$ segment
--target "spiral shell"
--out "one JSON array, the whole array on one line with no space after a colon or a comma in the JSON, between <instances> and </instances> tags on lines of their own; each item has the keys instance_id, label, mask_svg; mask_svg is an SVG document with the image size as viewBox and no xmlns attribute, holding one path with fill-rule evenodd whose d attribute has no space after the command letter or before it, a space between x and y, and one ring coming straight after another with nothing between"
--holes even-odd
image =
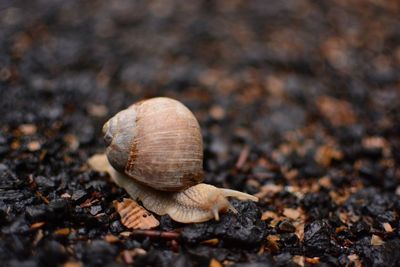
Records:
<instances>
[{"instance_id":1,"label":"spiral shell","mask_svg":"<svg viewBox=\"0 0 400 267\"><path fill-rule=\"evenodd\" d=\"M118 113L103 126L104 139L108 147L106 151L107 157L110 163L114 168L141 183L155 189L165 191L180 191L199 183L203 180L203 146L200 128L196 119L189 109L179 102L169 98L159 97L141 101Z\"/></svg>"}]
</instances>

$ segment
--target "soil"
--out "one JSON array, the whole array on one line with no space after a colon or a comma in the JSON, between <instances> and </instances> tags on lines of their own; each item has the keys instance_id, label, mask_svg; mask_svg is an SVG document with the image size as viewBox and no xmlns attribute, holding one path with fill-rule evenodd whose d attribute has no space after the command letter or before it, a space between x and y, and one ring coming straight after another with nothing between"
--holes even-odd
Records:
<instances>
[{"instance_id":1,"label":"soil","mask_svg":"<svg viewBox=\"0 0 400 267\"><path fill-rule=\"evenodd\" d=\"M0 260L2 266L264 266L396 266L400 260L399 217L400 210L400 3L396 1L327 0L243 1L6 1L0 1ZM167 216L158 217L161 226L151 231L129 230L122 225L112 202L129 196L103 173L91 171L84 164L91 155L105 150L100 128L109 117L136 101L154 96L168 96L179 100L189 107L198 119L203 132L205 182L254 194L260 198L259 203L231 201L240 214L223 214L220 221L188 225L175 223Z\"/></svg>"}]
</instances>

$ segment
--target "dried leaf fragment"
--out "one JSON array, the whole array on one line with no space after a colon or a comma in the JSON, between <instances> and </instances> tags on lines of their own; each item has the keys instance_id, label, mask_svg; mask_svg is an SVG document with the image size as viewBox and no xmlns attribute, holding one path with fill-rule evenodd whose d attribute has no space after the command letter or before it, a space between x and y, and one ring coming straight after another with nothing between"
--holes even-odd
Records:
<instances>
[{"instance_id":1,"label":"dried leaf fragment","mask_svg":"<svg viewBox=\"0 0 400 267\"><path fill-rule=\"evenodd\" d=\"M326 167L330 166L333 160L339 160L343 159L344 156L342 152L334 147L328 146L329 145L325 145L320 147L319 147L316 153L314 159L315 157L316 162L325 167Z\"/></svg>"},{"instance_id":2,"label":"dried leaf fragment","mask_svg":"<svg viewBox=\"0 0 400 267\"><path fill-rule=\"evenodd\" d=\"M277 219L278 217L278 216L275 212L269 211L265 211L262 215L261 220L266 221L264 220L273 219Z\"/></svg>"},{"instance_id":3,"label":"dried leaf fragment","mask_svg":"<svg viewBox=\"0 0 400 267\"><path fill-rule=\"evenodd\" d=\"M302 267L305 266L304 261L305 261L305 257L300 255L297 255L293 256L292 260L297 264Z\"/></svg>"},{"instance_id":4,"label":"dried leaf fragment","mask_svg":"<svg viewBox=\"0 0 400 267\"><path fill-rule=\"evenodd\" d=\"M351 254L347 256L350 261L350 263L354 263L354 267L361 267L362 265L362 263L358 256L359 255L353 254Z\"/></svg>"},{"instance_id":5,"label":"dried leaf fragment","mask_svg":"<svg viewBox=\"0 0 400 267\"><path fill-rule=\"evenodd\" d=\"M315 257L311 258L306 257L305 260L306 263L314 264L318 264L320 263L320 259L319 257Z\"/></svg>"},{"instance_id":6,"label":"dried leaf fragment","mask_svg":"<svg viewBox=\"0 0 400 267\"><path fill-rule=\"evenodd\" d=\"M209 267L223 267L223 265L217 260L213 258L212 258L210 262Z\"/></svg>"},{"instance_id":7,"label":"dried leaf fragment","mask_svg":"<svg viewBox=\"0 0 400 267\"><path fill-rule=\"evenodd\" d=\"M158 226L159 222L153 215L142 207L136 202L132 199L124 198L122 202L114 201L114 206L117 211L121 217L122 224L128 228L135 229L150 229Z\"/></svg>"},{"instance_id":8,"label":"dried leaf fragment","mask_svg":"<svg viewBox=\"0 0 400 267\"><path fill-rule=\"evenodd\" d=\"M33 223L30 228L33 229L37 229L42 227L45 223L46 222L35 222L37 223Z\"/></svg>"},{"instance_id":9,"label":"dried leaf fragment","mask_svg":"<svg viewBox=\"0 0 400 267\"><path fill-rule=\"evenodd\" d=\"M27 146L28 150L32 152L40 150L41 146L41 144L37 141L32 141L28 143Z\"/></svg>"},{"instance_id":10,"label":"dried leaf fragment","mask_svg":"<svg viewBox=\"0 0 400 267\"><path fill-rule=\"evenodd\" d=\"M141 248L135 248L131 250L124 250L121 254L125 263L128 264L133 264L134 262L134 258L138 256L145 255L148 253L143 249Z\"/></svg>"},{"instance_id":11,"label":"dried leaf fragment","mask_svg":"<svg viewBox=\"0 0 400 267\"><path fill-rule=\"evenodd\" d=\"M33 124L23 124L19 126L18 130L24 135L32 135L36 133L37 131L37 127Z\"/></svg>"},{"instance_id":12,"label":"dried leaf fragment","mask_svg":"<svg viewBox=\"0 0 400 267\"><path fill-rule=\"evenodd\" d=\"M63 228L59 229L55 231L54 232L55 235L63 236L67 236L68 235L72 232L70 228Z\"/></svg>"},{"instance_id":13,"label":"dried leaf fragment","mask_svg":"<svg viewBox=\"0 0 400 267\"><path fill-rule=\"evenodd\" d=\"M213 239L209 239L201 242L201 244L210 245L210 246L214 246L218 245L219 241L220 243L219 239L215 238L211 238Z\"/></svg>"},{"instance_id":14,"label":"dried leaf fragment","mask_svg":"<svg viewBox=\"0 0 400 267\"><path fill-rule=\"evenodd\" d=\"M119 241L118 237L114 236L116 235L109 234L104 237L105 241L109 242L110 243L114 243Z\"/></svg>"},{"instance_id":15,"label":"dried leaf fragment","mask_svg":"<svg viewBox=\"0 0 400 267\"><path fill-rule=\"evenodd\" d=\"M316 103L318 108L322 115L326 118L335 126L340 126L352 124L356 121L356 115L351 104L349 102L331 97L327 96L322 96L317 98L317 102Z\"/></svg>"},{"instance_id":16,"label":"dried leaf fragment","mask_svg":"<svg viewBox=\"0 0 400 267\"><path fill-rule=\"evenodd\" d=\"M267 235L268 247L271 251L278 251L279 249L279 245L280 237L277 235L269 235L268 237Z\"/></svg>"},{"instance_id":17,"label":"dried leaf fragment","mask_svg":"<svg viewBox=\"0 0 400 267\"><path fill-rule=\"evenodd\" d=\"M297 209L285 208L283 212L283 215L289 218L294 220L298 219L301 215L300 211Z\"/></svg>"},{"instance_id":18,"label":"dried leaf fragment","mask_svg":"<svg viewBox=\"0 0 400 267\"><path fill-rule=\"evenodd\" d=\"M269 183L265 185L260 188L260 192L254 195L259 198L263 198L267 196L272 196L280 192L284 191L284 189L282 185L277 185Z\"/></svg>"},{"instance_id":19,"label":"dried leaf fragment","mask_svg":"<svg viewBox=\"0 0 400 267\"><path fill-rule=\"evenodd\" d=\"M69 261L71 262L67 262L62 266L65 267L82 267L82 263L73 261Z\"/></svg>"},{"instance_id":20,"label":"dried leaf fragment","mask_svg":"<svg viewBox=\"0 0 400 267\"><path fill-rule=\"evenodd\" d=\"M393 228L392 227L389 223L385 222L384 224L383 222L383 227L387 233L392 233L393 232Z\"/></svg>"},{"instance_id":21,"label":"dried leaf fragment","mask_svg":"<svg viewBox=\"0 0 400 267\"><path fill-rule=\"evenodd\" d=\"M384 242L380 237L376 235L372 235L371 240L371 245L375 246L379 246L383 244Z\"/></svg>"}]
</instances>

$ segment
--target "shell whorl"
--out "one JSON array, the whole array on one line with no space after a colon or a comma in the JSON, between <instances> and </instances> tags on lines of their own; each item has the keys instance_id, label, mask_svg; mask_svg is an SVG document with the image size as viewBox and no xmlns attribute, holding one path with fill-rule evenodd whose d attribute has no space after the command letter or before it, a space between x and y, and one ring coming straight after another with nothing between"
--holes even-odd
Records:
<instances>
[{"instance_id":1,"label":"shell whorl","mask_svg":"<svg viewBox=\"0 0 400 267\"><path fill-rule=\"evenodd\" d=\"M132 144L132 142L136 135L136 121L137 115L136 108L132 107L121 111L105 123L103 127L104 140L107 146L106 153L108 159L111 165L117 170L124 173L125 167L129 160L130 149Z\"/></svg>"},{"instance_id":2,"label":"shell whorl","mask_svg":"<svg viewBox=\"0 0 400 267\"><path fill-rule=\"evenodd\" d=\"M129 140L125 135L118 137L121 132L113 132L111 145L107 148L107 155L110 162L113 167L139 182L158 190L167 191L181 191L193 185L200 183L203 179L203 149L202 138L199 125L193 114L181 102L168 98L159 97L141 101L114 116L104 127L109 130L114 128L123 129L122 134L125 134L124 130L131 131L131 136ZM125 142L125 147L117 144L116 139Z\"/></svg>"}]
</instances>

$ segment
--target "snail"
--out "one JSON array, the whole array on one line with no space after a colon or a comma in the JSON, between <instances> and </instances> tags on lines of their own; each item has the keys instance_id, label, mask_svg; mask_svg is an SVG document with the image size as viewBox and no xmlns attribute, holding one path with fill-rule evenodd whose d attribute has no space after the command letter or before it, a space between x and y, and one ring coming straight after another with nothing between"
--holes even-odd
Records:
<instances>
[{"instance_id":1,"label":"snail","mask_svg":"<svg viewBox=\"0 0 400 267\"><path fill-rule=\"evenodd\" d=\"M104 141L107 146L105 154L92 157L89 161L89 165L95 170L108 172L115 183L124 188L134 200L139 200L146 209L159 215L168 214L173 220L184 223L204 222L213 218L219 221L219 213L229 211L237 213L235 209L229 202L227 197L235 197L242 200L259 201L256 197L245 193L229 189L219 188L202 182L204 178L203 165L203 143L199 124L195 117L189 109L177 100L164 97L157 97L138 102L123 110L107 121L103 127Z\"/></svg>"}]
</instances>

